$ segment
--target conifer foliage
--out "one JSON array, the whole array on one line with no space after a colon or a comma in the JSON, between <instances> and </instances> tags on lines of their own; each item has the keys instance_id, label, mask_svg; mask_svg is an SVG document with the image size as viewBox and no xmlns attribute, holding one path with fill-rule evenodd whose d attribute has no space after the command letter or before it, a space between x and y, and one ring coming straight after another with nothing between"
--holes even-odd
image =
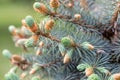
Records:
<instances>
[{"instance_id":1,"label":"conifer foliage","mask_svg":"<svg viewBox=\"0 0 120 80\"><path fill-rule=\"evenodd\" d=\"M38 1L33 3L33 9L35 10L36 14L39 14L40 18L42 18L39 22L33 17L29 15L24 18L21 22L22 26L21 28L17 28L13 25L9 26L9 30L12 35L12 37L16 47L19 47L23 49L23 53L19 55L15 54L6 49L2 52L3 56L4 56L9 59L13 66L8 73L5 74L5 79L8 80L120 80L120 39L119 28L120 22L119 18L120 8L120 2L116 0L40 0Z\"/></svg>"}]
</instances>

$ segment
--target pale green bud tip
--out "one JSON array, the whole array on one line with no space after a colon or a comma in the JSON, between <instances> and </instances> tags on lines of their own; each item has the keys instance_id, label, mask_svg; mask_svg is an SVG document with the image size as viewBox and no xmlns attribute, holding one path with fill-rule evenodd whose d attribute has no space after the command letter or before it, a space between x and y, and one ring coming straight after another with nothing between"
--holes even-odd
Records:
<instances>
[{"instance_id":1,"label":"pale green bud tip","mask_svg":"<svg viewBox=\"0 0 120 80\"><path fill-rule=\"evenodd\" d=\"M8 28L9 31L12 32L16 29L14 25L10 25Z\"/></svg>"},{"instance_id":2,"label":"pale green bud tip","mask_svg":"<svg viewBox=\"0 0 120 80\"><path fill-rule=\"evenodd\" d=\"M40 8L41 5L40 2L36 2L32 5L36 8Z\"/></svg>"},{"instance_id":3,"label":"pale green bud tip","mask_svg":"<svg viewBox=\"0 0 120 80\"><path fill-rule=\"evenodd\" d=\"M96 74L91 74L88 78L87 80L101 80L99 76Z\"/></svg>"},{"instance_id":4,"label":"pale green bud tip","mask_svg":"<svg viewBox=\"0 0 120 80\"><path fill-rule=\"evenodd\" d=\"M61 43L65 46L67 47L71 45L71 41L69 37L65 37L61 39Z\"/></svg>"},{"instance_id":5,"label":"pale green bud tip","mask_svg":"<svg viewBox=\"0 0 120 80\"><path fill-rule=\"evenodd\" d=\"M32 27L34 23L34 18L33 20L32 16L26 16L25 20L26 24L30 27Z\"/></svg>"},{"instance_id":6,"label":"pale green bud tip","mask_svg":"<svg viewBox=\"0 0 120 80\"><path fill-rule=\"evenodd\" d=\"M5 48L2 52L3 56L4 56L9 59L13 56L12 55L10 51L6 49Z\"/></svg>"},{"instance_id":7,"label":"pale green bud tip","mask_svg":"<svg viewBox=\"0 0 120 80\"><path fill-rule=\"evenodd\" d=\"M81 71L85 69L86 67L86 65L84 64L80 64L77 66L77 70Z\"/></svg>"},{"instance_id":8,"label":"pale green bud tip","mask_svg":"<svg viewBox=\"0 0 120 80\"><path fill-rule=\"evenodd\" d=\"M90 43L88 42L83 42L82 45L88 45Z\"/></svg>"},{"instance_id":9,"label":"pale green bud tip","mask_svg":"<svg viewBox=\"0 0 120 80\"><path fill-rule=\"evenodd\" d=\"M94 49L94 45L93 47L89 42L84 42L80 45L85 49L92 49L90 50Z\"/></svg>"},{"instance_id":10,"label":"pale green bud tip","mask_svg":"<svg viewBox=\"0 0 120 80\"><path fill-rule=\"evenodd\" d=\"M31 80L39 80L41 79L37 76L35 76L31 78L33 79Z\"/></svg>"}]
</instances>

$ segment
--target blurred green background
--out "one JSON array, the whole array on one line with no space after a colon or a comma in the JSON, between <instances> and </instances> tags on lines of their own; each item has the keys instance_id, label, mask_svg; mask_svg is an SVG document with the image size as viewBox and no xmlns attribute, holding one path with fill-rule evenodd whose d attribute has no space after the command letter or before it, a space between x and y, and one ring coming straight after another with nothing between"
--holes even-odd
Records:
<instances>
[{"instance_id":1,"label":"blurred green background","mask_svg":"<svg viewBox=\"0 0 120 80\"><path fill-rule=\"evenodd\" d=\"M12 67L12 65L10 65L10 61L4 57L2 55L2 50L4 49L8 49L13 53L18 53L18 54L22 52L21 49L15 47L13 42L12 39L11 35L8 30L8 26L11 25L15 25L16 27L20 27L21 25L21 21L24 17L25 19L25 16L30 15L34 16L36 14L33 9L32 4L36 1L34 0L0 0L0 80L4 80L4 74L8 72L6 71L9 71L10 67Z\"/></svg>"}]
</instances>

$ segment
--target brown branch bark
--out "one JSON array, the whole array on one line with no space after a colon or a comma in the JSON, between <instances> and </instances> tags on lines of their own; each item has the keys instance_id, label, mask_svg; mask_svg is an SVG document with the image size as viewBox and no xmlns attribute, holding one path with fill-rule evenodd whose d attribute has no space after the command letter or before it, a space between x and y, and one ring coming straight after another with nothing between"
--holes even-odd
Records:
<instances>
[{"instance_id":1,"label":"brown branch bark","mask_svg":"<svg viewBox=\"0 0 120 80\"><path fill-rule=\"evenodd\" d=\"M39 30L39 31L36 32L36 35L40 35L44 37L48 38L59 43L60 41L60 40L53 36L48 33L45 33Z\"/></svg>"},{"instance_id":2,"label":"brown branch bark","mask_svg":"<svg viewBox=\"0 0 120 80\"><path fill-rule=\"evenodd\" d=\"M71 22L71 23L79 25L85 27L90 28L94 28L96 27L92 25L88 25L84 22L86 21L79 20L77 21L73 18L71 16L58 14L59 13L50 13L47 15L49 15L54 18L59 18L65 20L63 21Z\"/></svg>"}]
</instances>

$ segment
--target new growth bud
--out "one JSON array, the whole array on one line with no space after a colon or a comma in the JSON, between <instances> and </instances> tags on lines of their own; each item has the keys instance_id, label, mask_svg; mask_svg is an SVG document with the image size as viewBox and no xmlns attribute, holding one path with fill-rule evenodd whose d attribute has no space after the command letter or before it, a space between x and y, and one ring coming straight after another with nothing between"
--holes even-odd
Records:
<instances>
[{"instance_id":1,"label":"new growth bud","mask_svg":"<svg viewBox=\"0 0 120 80\"><path fill-rule=\"evenodd\" d=\"M5 48L2 52L3 56L4 56L9 59L11 59L12 55L10 51L6 49Z\"/></svg>"},{"instance_id":2,"label":"new growth bud","mask_svg":"<svg viewBox=\"0 0 120 80\"><path fill-rule=\"evenodd\" d=\"M83 42L81 45L84 49L93 50L94 48L95 47L88 42Z\"/></svg>"},{"instance_id":3,"label":"new growth bud","mask_svg":"<svg viewBox=\"0 0 120 80\"><path fill-rule=\"evenodd\" d=\"M14 25L10 25L8 28L9 31L12 32L16 29Z\"/></svg>"},{"instance_id":4,"label":"new growth bud","mask_svg":"<svg viewBox=\"0 0 120 80\"><path fill-rule=\"evenodd\" d=\"M60 5L59 1L57 0L50 0L50 6L53 8L58 8Z\"/></svg>"},{"instance_id":5,"label":"new growth bud","mask_svg":"<svg viewBox=\"0 0 120 80\"><path fill-rule=\"evenodd\" d=\"M16 35L16 32L15 34L16 27L14 25L10 25L8 28L9 32L13 34L11 35Z\"/></svg>"},{"instance_id":6,"label":"new growth bud","mask_svg":"<svg viewBox=\"0 0 120 80\"><path fill-rule=\"evenodd\" d=\"M79 14L75 14L74 17L76 21L80 20L81 19L81 15Z\"/></svg>"},{"instance_id":7,"label":"new growth bud","mask_svg":"<svg viewBox=\"0 0 120 80\"><path fill-rule=\"evenodd\" d=\"M63 63L65 64L70 62L71 59L69 55L67 53L64 57Z\"/></svg>"},{"instance_id":8,"label":"new growth bud","mask_svg":"<svg viewBox=\"0 0 120 80\"><path fill-rule=\"evenodd\" d=\"M41 55L42 53L41 49L38 48L36 52L36 55Z\"/></svg>"},{"instance_id":9,"label":"new growth bud","mask_svg":"<svg viewBox=\"0 0 120 80\"><path fill-rule=\"evenodd\" d=\"M88 78L87 80L101 80L99 76L96 74L91 74Z\"/></svg>"},{"instance_id":10,"label":"new growth bud","mask_svg":"<svg viewBox=\"0 0 120 80\"><path fill-rule=\"evenodd\" d=\"M93 68L91 67L89 67L85 69L85 75L88 76L89 76L94 73Z\"/></svg>"},{"instance_id":11,"label":"new growth bud","mask_svg":"<svg viewBox=\"0 0 120 80\"><path fill-rule=\"evenodd\" d=\"M39 42L39 47L43 47L44 46L44 42L42 41Z\"/></svg>"},{"instance_id":12,"label":"new growth bud","mask_svg":"<svg viewBox=\"0 0 120 80\"><path fill-rule=\"evenodd\" d=\"M46 22L48 23L45 24L45 31L46 29L49 33L50 29L51 31L52 29L53 28L55 23L54 24L54 20L50 20Z\"/></svg>"},{"instance_id":13,"label":"new growth bud","mask_svg":"<svg viewBox=\"0 0 120 80\"><path fill-rule=\"evenodd\" d=\"M35 33L38 29L38 27L36 23L35 23L33 18L30 16L26 16L25 21L26 22L22 21L24 22L22 23L26 23L28 29L33 32Z\"/></svg>"},{"instance_id":14,"label":"new growth bud","mask_svg":"<svg viewBox=\"0 0 120 80\"><path fill-rule=\"evenodd\" d=\"M88 66L89 68L89 64L87 64L83 63L85 64L80 64L77 66L77 70L81 71L87 68Z\"/></svg>"},{"instance_id":15,"label":"new growth bud","mask_svg":"<svg viewBox=\"0 0 120 80\"><path fill-rule=\"evenodd\" d=\"M120 73L115 73L117 74L113 74L112 76L114 80L120 80Z\"/></svg>"},{"instance_id":16,"label":"new growth bud","mask_svg":"<svg viewBox=\"0 0 120 80\"><path fill-rule=\"evenodd\" d=\"M35 11L40 13L41 14L48 14L49 12L47 8L44 4L39 2L35 2L33 5L33 7Z\"/></svg>"},{"instance_id":17,"label":"new growth bud","mask_svg":"<svg viewBox=\"0 0 120 80\"><path fill-rule=\"evenodd\" d=\"M68 8L71 8L75 5L73 3L69 2L67 5Z\"/></svg>"},{"instance_id":18,"label":"new growth bud","mask_svg":"<svg viewBox=\"0 0 120 80\"><path fill-rule=\"evenodd\" d=\"M69 37L64 37L61 39L61 43L66 47L70 47L75 45L74 41Z\"/></svg>"},{"instance_id":19,"label":"new growth bud","mask_svg":"<svg viewBox=\"0 0 120 80\"><path fill-rule=\"evenodd\" d=\"M68 50L64 57L63 62L65 64L70 62L72 57L73 49L69 50Z\"/></svg>"},{"instance_id":20,"label":"new growth bud","mask_svg":"<svg viewBox=\"0 0 120 80\"><path fill-rule=\"evenodd\" d=\"M24 58L18 55L12 55L11 60L12 63L15 64L22 62L24 59Z\"/></svg>"}]
</instances>

